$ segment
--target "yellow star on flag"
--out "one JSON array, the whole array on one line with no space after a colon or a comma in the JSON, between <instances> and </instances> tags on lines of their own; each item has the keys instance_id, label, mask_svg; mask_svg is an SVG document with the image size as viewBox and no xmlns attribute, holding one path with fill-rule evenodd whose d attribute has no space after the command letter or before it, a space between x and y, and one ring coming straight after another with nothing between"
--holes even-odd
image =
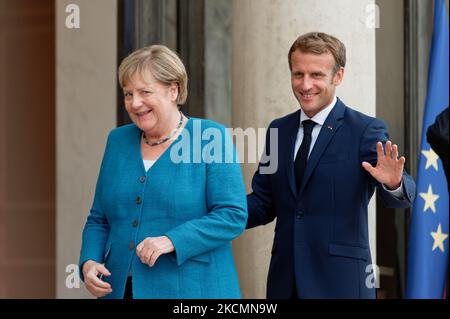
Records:
<instances>
[{"instance_id":1,"label":"yellow star on flag","mask_svg":"<svg viewBox=\"0 0 450 319\"><path fill-rule=\"evenodd\" d=\"M433 237L434 241L432 249L432 251L439 247L439 248L443 253L444 251L444 240L447 239L448 235L449 234L442 233L441 226L441 224L440 223L436 232L431 232L431 236Z\"/></svg>"},{"instance_id":2,"label":"yellow star on flag","mask_svg":"<svg viewBox=\"0 0 450 319\"><path fill-rule=\"evenodd\" d=\"M433 194L431 183L428 188L428 192L426 193L419 193L420 196L424 199L425 203L423 211L424 212L429 208L431 209L433 213L436 213L435 203L437 199L439 199L440 196L436 194Z\"/></svg>"},{"instance_id":3,"label":"yellow star on flag","mask_svg":"<svg viewBox=\"0 0 450 319\"><path fill-rule=\"evenodd\" d=\"M425 170L427 170L431 165L437 172L438 170L438 164L437 159L438 161L439 157L430 147L430 149L429 151L423 150L421 152L426 158L427 160Z\"/></svg>"}]
</instances>

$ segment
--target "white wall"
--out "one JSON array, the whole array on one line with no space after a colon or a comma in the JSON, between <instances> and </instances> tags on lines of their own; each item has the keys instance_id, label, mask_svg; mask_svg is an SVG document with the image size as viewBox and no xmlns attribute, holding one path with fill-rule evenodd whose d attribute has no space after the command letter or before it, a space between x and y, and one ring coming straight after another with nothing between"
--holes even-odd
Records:
<instances>
[{"instance_id":1,"label":"white wall","mask_svg":"<svg viewBox=\"0 0 450 319\"><path fill-rule=\"evenodd\" d=\"M100 163L104 149L107 133L116 125L116 94L117 0L56 0L56 87L57 95L56 99L57 171L57 298L79 298L88 296L84 288L76 289L68 289L65 284L67 274L65 270L67 265L78 263L82 229L91 205ZM67 15L65 8L68 3L78 4L80 11L80 29L67 29L65 23Z\"/></svg>"}]
</instances>

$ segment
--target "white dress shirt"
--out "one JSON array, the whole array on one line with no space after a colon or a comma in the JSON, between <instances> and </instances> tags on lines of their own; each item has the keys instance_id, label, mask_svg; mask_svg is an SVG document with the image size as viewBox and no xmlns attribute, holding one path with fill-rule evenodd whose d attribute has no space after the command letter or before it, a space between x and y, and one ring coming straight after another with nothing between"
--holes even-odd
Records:
<instances>
[{"instance_id":1,"label":"white dress shirt","mask_svg":"<svg viewBox=\"0 0 450 319\"><path fill-rule=\"evenodd\" d=\"M152 166L153 166L156 161L154 160L143 160L144 165L146 173Z\"/></svg>"},{"instance_id":2,"label":"white dress shirt","mask_svg":"<svg viewBox=\"0 0 450 319\"><path fill-rule=\"evenodd\" d=\"M295 145L294 156L293 161L295 161L296 156L302 142L304 134L303 133L303 126L302 122L305 120L313 120L316 124L313 129L311 139L311 143L308 155L308 159L312 151L318 136L323 125L328 116L334 107L337 101L337 97L335 95L332 102L328 105L321 111L315 115L311 118L306 115L302 108L300 111L300 123L299 128L297 134ZM383 188L387 191L391 193L396 197L400 199L403 198L404 193L402 187L403 182L401 180L401 184L396 190L390 190L386 188L384 184L382 184Z\"/></svg>"},{"instance_id":3,"label":"white dress shirt","mask_svg":"<svg viewBox=\"0 0 450 319\"><path fill-rule=\"evenodd\" d=\"M331 112L337 101L337 97L335 96L330 104L321 111L315 115L311 118L306 115L302 108L300 111L300 123L298 131L295 145L294 158L293 160L295 161L296 156L302 142L303 138L303 126L302 122L305 120L313 120L316 124L313 129L311 143L309 151L308 156L310 155L322 127L330 112Z\"/></svg>"}]
</instances>

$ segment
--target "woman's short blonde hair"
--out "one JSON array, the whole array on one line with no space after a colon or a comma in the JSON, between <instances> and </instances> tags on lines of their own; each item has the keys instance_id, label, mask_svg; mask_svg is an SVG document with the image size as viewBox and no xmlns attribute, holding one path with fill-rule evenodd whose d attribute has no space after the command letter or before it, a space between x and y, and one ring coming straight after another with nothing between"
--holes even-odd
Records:
<instances>
[{"instance_id":1,"label":"woman's short blonde hair","mask_svg":"<svg viewBox=\"0 0 450 319\"><path fill-rule=\"evenodd\" d=\"M186 70L184 65L176 53L165 46L161 45L154 45L142 48L132 53L121 62L118 73L119 83L122 88L128 83L129 83L136 74L140 76L144 82L148 82L148 75L149 73L158 81L166 85L171 85L172 83L176 83L178 87L178 96L176 101L178 105L183 105L186 101L188 93L187 87L188 79Z\"/></svg>"}]
</instances>

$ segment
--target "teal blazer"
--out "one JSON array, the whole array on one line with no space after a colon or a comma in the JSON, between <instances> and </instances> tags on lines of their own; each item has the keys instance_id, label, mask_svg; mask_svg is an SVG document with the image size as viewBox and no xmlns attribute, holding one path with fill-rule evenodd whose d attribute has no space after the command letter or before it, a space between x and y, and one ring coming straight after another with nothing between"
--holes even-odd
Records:
<instances>
[{"instance_id":1,"label":"teal blazer","mask_svg":"<svg viewBox=\"0 0 450 319\"><path fill-rule=\"evenodd\" d=\"M236 152L231 139L222 125L208 120L190 118L181 134L149 170L145 172L140 149L140 129L133 124L114 129L110 132L101 166L92 207L83 231L79 265L82 278L81 268L85 261L92 260L105 264L111 275L102 279L112 285L112 292L104 298L123 298L128 273L132 274L133 298L240 298L238 279L232 254L231 241L244 231L247 220L247 206L245 189L240 165L236 160ZM176 252L160 256L152 268L142 263L136 254L135 248L144 238L165 235L171 238Z\"/></svg>"}]
</instances>

